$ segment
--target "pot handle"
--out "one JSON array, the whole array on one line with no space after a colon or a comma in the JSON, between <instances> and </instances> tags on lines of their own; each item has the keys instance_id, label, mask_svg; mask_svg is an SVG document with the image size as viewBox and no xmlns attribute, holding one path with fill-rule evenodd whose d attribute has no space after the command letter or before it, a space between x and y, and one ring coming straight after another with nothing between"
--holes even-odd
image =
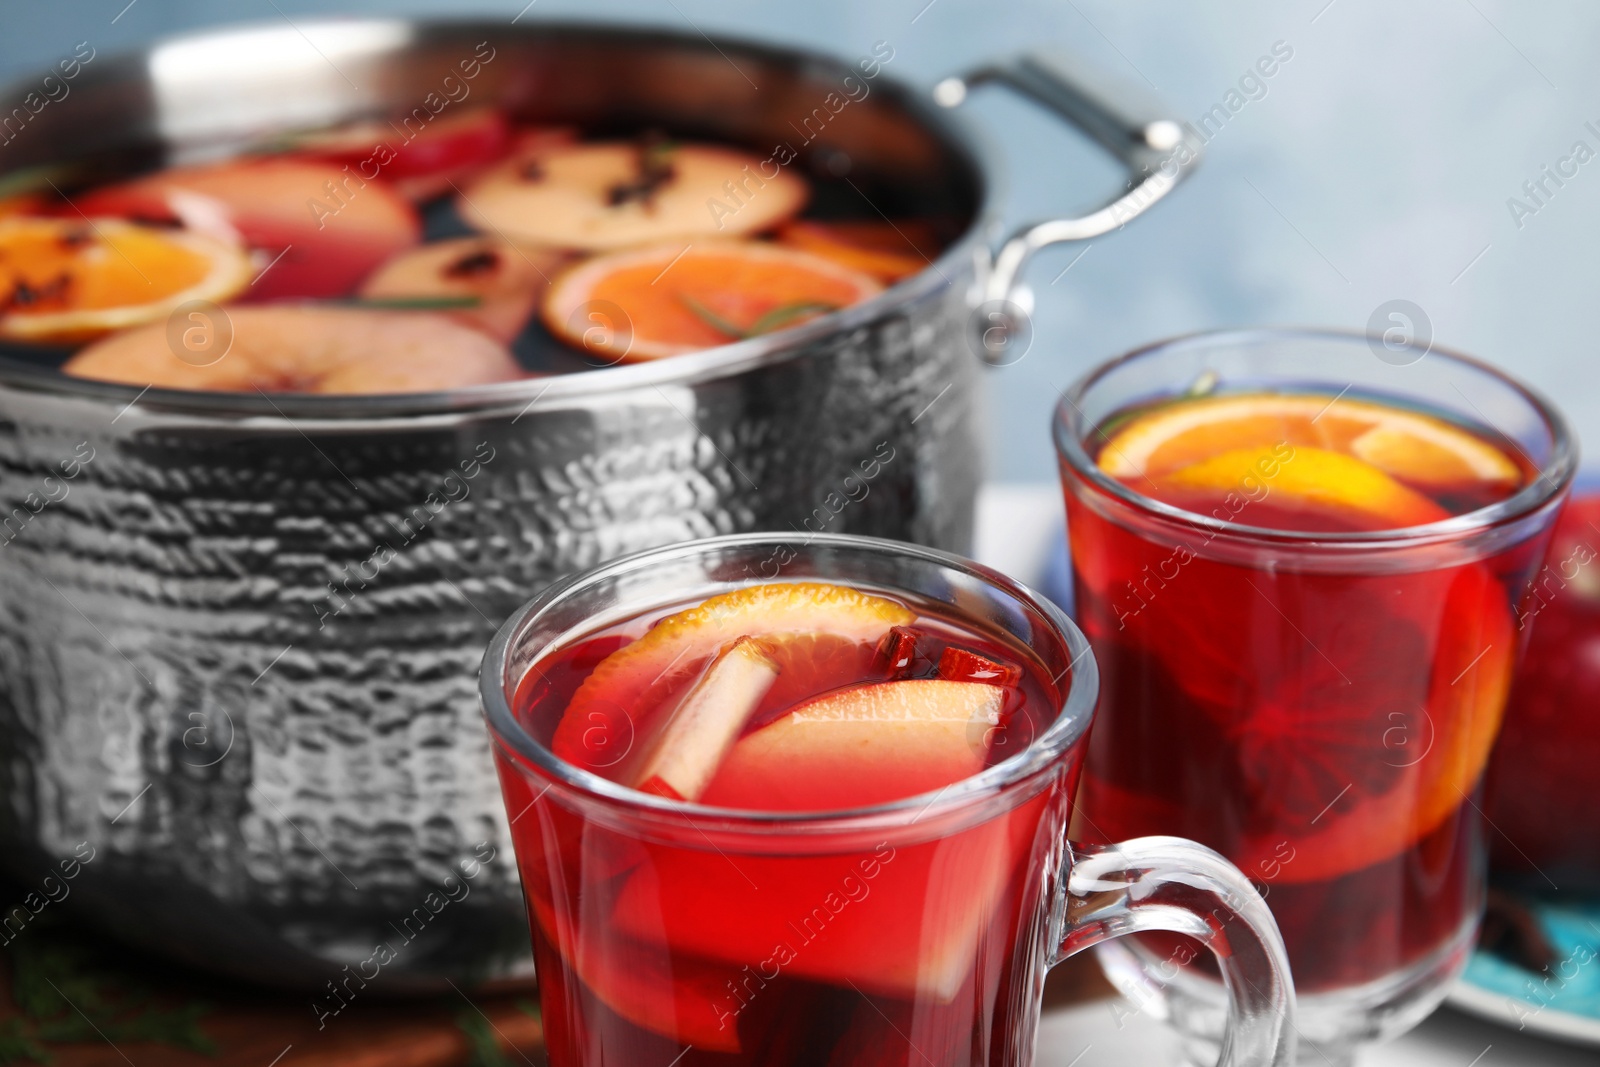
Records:
<instances>
[{"instance_id":1,"label":"pot handle","mask_svg":"<svg viewBox=\"0 0 1600 1067\"><path fill-rule=\"evenodd\" d=\"M1021 273L1035 252L1049 245L1093 238L1117 229L1144 212L1192 172L1200 160L1203 143L1193 129L1160 115L1153 104L1070 73L1060 61L1035 53L1025 53L940 82L934 89L934 101L948 108L961 104L970 88L989 82L1001 83L1071 122L1121 161L1129 172L1130 187L1114 200L1089 214L1026 225L1009 237L1000 248L982 292L983 301L1016 305ZM1004 345L992 342L992 327L978 347L987 363L1005 364Z\"/></svg>"}]
</instances>

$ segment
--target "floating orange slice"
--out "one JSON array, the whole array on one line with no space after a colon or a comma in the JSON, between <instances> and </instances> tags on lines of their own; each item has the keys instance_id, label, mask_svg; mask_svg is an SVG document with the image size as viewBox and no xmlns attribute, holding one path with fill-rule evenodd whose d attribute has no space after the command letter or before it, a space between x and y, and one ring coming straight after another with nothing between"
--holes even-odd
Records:
<instances>
[{"instance_id":1,"label":"floating orange slice","mask_svg":"<svg viewBox=\"0 0 1600 1067\"><path fill-rule=\"evenodd\" d=\"M759 637L779 669L779 686L788 692L803 691L803 675L833 674L837 656L855 657L856 678L863 675L879 641L893 626L910 624L916 616L908 608L892 600L825 583L803 582L753 585L713 597L698 606L664 618L640 638L604 659L576 691L552 738L552 751L567 762L593 770L621 769L627 757L643 749L651 715L675 691L689 684L725 645L745 636Z\"/></svg>"},{"instance_id":2,"label":"floating orange slice","mask_svg":"<svg viewBox=\"0 0 1600 1067\"><path fill-rule=\"evenodd\" d=\"M1339 452L1318 448L1277 445L1230 450L1156 478L1150 483L1152 495L1192 511L1211 512L1206 502L1221 500L1231 493L1240 494L1239 520L1251 525L1290 528L1318 528L1320 519L1336 528L1381 529L1420 525L1449 518L1449 513L1434 501L1372 465ZM1273 522L1245 514L1252 507L1270 511Z\"/></svg>"},{"instance_id":3,"label":"floating orange slice","mask_svg":"<svg viewBox=\"0 0 1600 1067\"><path fill-rule=\"evenodd\" d=\"M816 255L752 241L671 244L595 257L556 279L548 294L542 314L547 327L570 342L609 357L641 361L706 349L781 329L856 303L882 291L876 279ZM592 327L590 311L608 318L609 329L598 334Z\"/></svg>"},{"instance_id":4,"label":"floating orange slice","mask_svg":"<svg viewBox=\"0 0 1600 1067\"><path fill-rule=\"evenodd\" d=\"M13 217L0 222L0 337L44 343L84 340L115 330L160 319L185 302L199 299L221 301L240 291L249 281L253 269L245 249L223 239L182 230L156 229L106 217L97 220Z\"/></svg>"},{"instance_id":5,"label":"floating orange slice","mask_svg":"<svg viewBox=\"0 0 1600 1067\"><path fill-rule=\"evenodd\" d=\"M826 257L844 266L869 274L889 285L928 266L938 247L930 226L912 219L899 223L863 221L824 222L796 219L784 225L778 233L779 240L785 244Z\"/></svg>"},{"instance_id":6,"label":"floating orange slice","mask_svg":"<svg viewBox=\"0 0 1600 1067\"><path fill-rule=\"evenodd\" d=\"M76 205L90 216L115 216L133 220L181 223L185 228L239 240L258 252L261 266L246 295L252 300L340 297L348 294L377 264L421 239L421 223L411 204L380 180L365 180L353 168L346 170L325 162L282 157L236 159L190 167L172 168L91 190Z\"/></svg>"},{"instance_id":7,"label":"floating orange slice","mask_svg":"<svg viewBox=\"0 0 1600 1067\"><path fill-rule=\"evenodd\" d=\"M482 230L542 246L604 250L657 242L716 236L733 237L765 230L798 212L810 193L802 178L755 155L723 146L619 141L568 145L541 145L522 152L488 172L462 194L460 208L467 221Z\"/></svg>"},{"instance_id":8,"label":"floating orange slice","mask_svg":"<svg viewBox=\"0 0 1600 1067\"><path fill-rule=\"evenodd\" d=\"M1257 393L1181 400L1137 415L1110 435L1096 460L1104 472L1120 479L1156 477L1230 451L1284 443L1342 452L1430 494L1470 485L1505 493L1519 487L1525 475L1506 453L1480 437L1445 420L1385 404L1328 396Z\"/></svg>"}]
</instances>

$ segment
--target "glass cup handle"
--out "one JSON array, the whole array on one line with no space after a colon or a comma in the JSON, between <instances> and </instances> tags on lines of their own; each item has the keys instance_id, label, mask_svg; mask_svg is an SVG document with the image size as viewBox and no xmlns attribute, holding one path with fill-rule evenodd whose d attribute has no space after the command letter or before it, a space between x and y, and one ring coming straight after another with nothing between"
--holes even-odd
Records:
<instances>
[{"instance_id":1,"label":"glass cup handle","mask_svg":"<svg viewBox=\"0 0 1600 1067\"><path fill-rule=\"evenodd\" d=\"M1151 836L1108 846L1069 845L1072 863L1060 895L1062 937L1051 965L1101 942L1135 932L1159 931L1185 934L1203 943L1215 956L1229 999L1229 1023L1217 1067L1292 1067L1295 1052L1294 995L1288 960L1276 923L1262 898L1239 870L1212 849L1181 838Z\"/></svg>"}]
</instances>

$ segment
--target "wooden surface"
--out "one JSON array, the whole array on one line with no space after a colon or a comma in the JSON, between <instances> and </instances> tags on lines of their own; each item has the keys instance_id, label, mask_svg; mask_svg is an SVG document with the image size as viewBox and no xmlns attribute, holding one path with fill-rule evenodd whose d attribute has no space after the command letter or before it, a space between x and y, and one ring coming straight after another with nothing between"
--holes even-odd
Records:
<instances>
[{"instance_id":1,"label":"wooden surface","mask_svg":"<svg viewBox=\"0 0 1600 1067\"><path fill-rule=\"evenodd\" d=\"M311 995L269 991L172 966L56 920L28 925L0 953L0 1064L38 1063L42 1051L52 1067L455 1067L495 1067L543 1063L542 1033L533 990L487 995L474 991L425 1000L384 999L372 988L359 993L338 1013L319 1020Z\"/></svg>"},{"instance_id":2,"label":"wooden surface","mask_svg":"<svg viewBox=\"0 0 1600 1067\"><path fill-rule=\"evenodd\" d=\"M18 1053L29 1042L48 1055L51 1067L515 1067L545 1063L534 991L488 994L472 991L426 1000L386 1000L370 990L356 996L340 1013L319 1022L310 996L268 991L174 967L58 922L28 927L0 952L0 1064L41 1062ZM1046 984L1046 1006L1059 1007L1112 995L1087 954L1057 967ZM164 1040L139 1039L141 1028L163 1034ZM211 1045L212 1052L181 1048L184 1043ZM51 1039L65 1032L75 1040Z\"/></svg>"}]
</instances>

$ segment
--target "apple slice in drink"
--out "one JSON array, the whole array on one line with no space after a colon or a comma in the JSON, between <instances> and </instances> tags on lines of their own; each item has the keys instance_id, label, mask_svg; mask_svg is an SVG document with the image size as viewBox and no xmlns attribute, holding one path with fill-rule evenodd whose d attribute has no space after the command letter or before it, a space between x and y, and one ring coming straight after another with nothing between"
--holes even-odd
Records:
<instances>
[{"instance_id":1,"label":"apple slice in drink","mask_svg":"<svg viewBox=\"0 0 1600 1067\"><path fill-rule=\"evenodd\" d=\"M861 853L832 857L741 854L723 864L692 848L647 846L648 859L626 876L618 891L612 924L619 934L641 942L669 944L678 952L771 976L777 971L894 996L955 997L980 958L1002 942L985 936L999 911L999 901L1017 863L1028 854L1038 811L1008 812L974 826L942 828L934 811L920 840L864 845ZM809 700L735 744L701 802L766 810L836 810L932 792L983 770L1004 691L983 683L913 680L863 685Z\"/></svg>"},{"instance_id":2,"label":"apple slice in drink","mask_svg":"<svg viewBox=\"0 0 1600 1067\"><path fill-rule=\"evenodd\" d=\"M778 677L779 669L758 640L743 636L722 651L680 701L639 773L641 790L690 801L699 799L750 717Z\"/></svg>"},{"instance_id":3,"label":"apple slice in drink","mask_svg":"<svg viewBox=\"0 0 1600 1067\"><path fill-rule=\"evenodd\" d=\"M709 805L788 811L827 811L883 803L940 788L981 771L1002 710L1003 692L990 684L938 680L908 680L857 686L808 701L736 743L701 799Z\"/></svg>"},{"instance_id":4,"label":"apple slice in drink","mask_svg":"<svg viewBox=\"0 0 1600 1067\"><path fill-rule=\"evenodd\" d=\"M551 739L551 751L569 763L619 781L646 781L634 772L644 753L633 751L635 740L655 735L674 698L703 673L707 664L729 643L747 635L759 638L782 671L764 705L776 713L832 686L831 678L863 677L870 670L874 647L892 627L909 625L916 617L903 603L820 581L748 585L712 597L696 606L662 618L639 637L606 657L575 692Z\"/></svg>"}]
</instances>

